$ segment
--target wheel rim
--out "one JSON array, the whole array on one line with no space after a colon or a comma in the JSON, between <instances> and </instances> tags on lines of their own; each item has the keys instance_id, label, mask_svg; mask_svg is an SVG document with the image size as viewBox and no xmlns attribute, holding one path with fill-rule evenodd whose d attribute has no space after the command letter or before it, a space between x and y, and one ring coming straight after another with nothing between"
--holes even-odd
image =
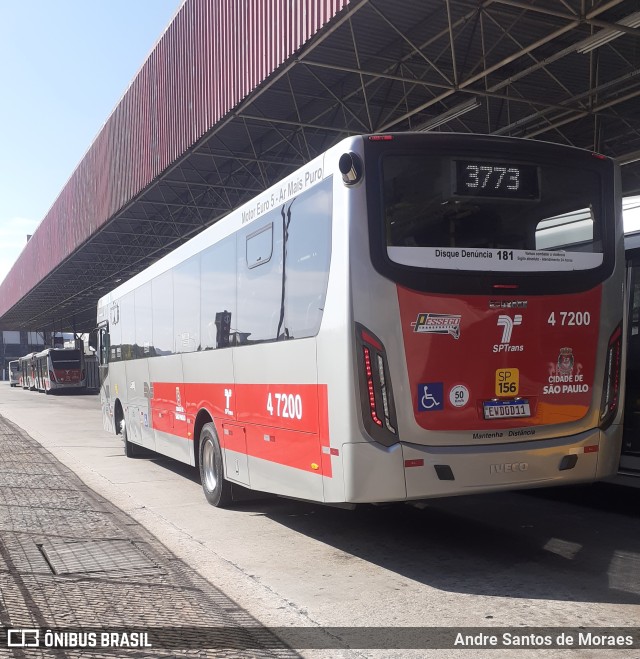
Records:
<instances>
[{"instance_id":1,"label":"wheel rim","mask_svg":"<svg viewBox=\"0 0 640 659\"><path fill-rule=\"evenodd\" d=\"M204 445L202 459L205 484L208 490L212 492L214 491L217 485L217 478L215 466L215 459L213 445L211 440L207 440Z\"/></svg>"}]
</instances>

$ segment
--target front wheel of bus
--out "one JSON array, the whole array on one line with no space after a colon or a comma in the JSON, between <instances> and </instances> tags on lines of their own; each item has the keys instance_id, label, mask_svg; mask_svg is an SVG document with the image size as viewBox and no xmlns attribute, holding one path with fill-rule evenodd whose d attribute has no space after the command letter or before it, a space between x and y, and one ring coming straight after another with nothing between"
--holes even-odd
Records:
<instances>
[{"instance_id":1,"label":"front wheel of bus","mask_svg":"<svg viewBox=\"0 0 640 659\"><path fill-rule=\"evenodd\" d=\"M211 505L218 507L226 507L232 502L231 485L224 477L221 448L213 424L208 423L203 426L200 436L199 467L202 486L207 500Z\"/></svg>"},{"instance_id":2,"label":"front wheel of bus","mask_svg":"<svg viewBox=\"0 0 640 659\"><path fill-rule=\"evenodd\" d=\"M124 453L127 458L135 458L140 456L141 452L141 448L137 445L129 441L127 431L126 425L123 420L121 424L121 432L124 444Z\"/></svg>"}]
</instances>

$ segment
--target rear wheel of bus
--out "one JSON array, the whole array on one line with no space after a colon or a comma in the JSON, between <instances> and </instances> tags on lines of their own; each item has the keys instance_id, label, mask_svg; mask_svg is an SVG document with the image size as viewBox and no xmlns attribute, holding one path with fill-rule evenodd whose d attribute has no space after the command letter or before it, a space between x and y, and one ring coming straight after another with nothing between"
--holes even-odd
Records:
<instances>
[{"instance_id":1,"label":"rear wheel of bus","mask_svg":"<svg viewBox=\"0 0 640 659\"><path fill-rule=\"evenodd\" d=\"M213 424L209 422L203 426L200 436L199 467L202 486L207 501L213 506L222 507L228 506L232 501L231 485L224 477L222 454L219 442Z\"/></svg>"}]
</instances>

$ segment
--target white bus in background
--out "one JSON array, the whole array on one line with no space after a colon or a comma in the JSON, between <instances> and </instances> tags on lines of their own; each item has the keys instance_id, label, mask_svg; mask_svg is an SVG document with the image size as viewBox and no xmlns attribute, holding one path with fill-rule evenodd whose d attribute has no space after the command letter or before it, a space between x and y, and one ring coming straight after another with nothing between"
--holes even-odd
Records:
<instances>
[{"instance_id":1,"label":"white bus in background","mask_svg":"<svg viewBox=\"0 0 640 659\"><path fill-rule=\"evenodd\" d=\"M20 377L21 373L20 368L20 360L14 360L9 362L8 368L9 372L9 381L11 387L17 387L20 383Z\"/></svg>"},{"instance_id":2,"label":"white bus in background","mask_svg":"<svg viewBox=\"0 0 640 659\"><path fill-rule=\"evenodd\" d=\"M214 506L231 503L233 485L326 503L384 502L591 481L612 475L617 470L621 444L624 262L619 173L613 160L586 151L541 142L484 136L422 133L357 136L346 139L99 300L97 312L103 418L106 429L122 435L127 456L143 447L199 467L205 496Z\"/></svg>"}]
</instances>

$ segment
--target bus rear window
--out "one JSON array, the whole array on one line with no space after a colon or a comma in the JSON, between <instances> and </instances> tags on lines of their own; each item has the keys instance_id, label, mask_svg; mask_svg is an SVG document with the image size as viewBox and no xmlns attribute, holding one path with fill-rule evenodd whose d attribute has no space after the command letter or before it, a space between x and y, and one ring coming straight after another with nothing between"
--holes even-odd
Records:
<instances>
[{"instance_id":1,"label":"bus rear window","mask_svg":"<svg viewBox=\"0 0 640 659\"><path fill-rule=\"evenodd\" d=\"M51 351L50 355L51 357L52 365L61 367L66 366L68 368L70 364L78 364L81 358L79 350L65 350L63 351Z\"/></svg>"},{"instance_id":2,"label":"bus rear window","mask_svg":"<svg viewBox=\"0 0 640 659\"><path fill-rule=\"evenodd\" d=\"M599 176L593 171L546 164L537 165L500 160L390 154L383 159L384 216L388 257L394 262L410 266L442 269L494 271L584 270L598 267L603 261L602 221L599 200L601 192Z\"/></svg>"}]
</instances>

